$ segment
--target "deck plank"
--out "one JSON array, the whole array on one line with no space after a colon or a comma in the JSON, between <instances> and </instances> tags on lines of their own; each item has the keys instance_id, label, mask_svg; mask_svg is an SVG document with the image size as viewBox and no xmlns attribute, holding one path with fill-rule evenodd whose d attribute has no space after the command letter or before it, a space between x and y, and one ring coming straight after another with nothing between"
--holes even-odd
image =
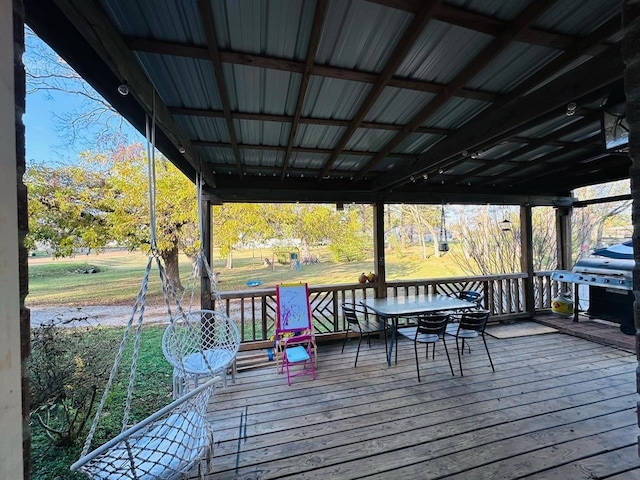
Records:
<instances>
[{"instance_id":1,"label":"deck plank","mask_svg":"<svg viewBox=\"0 0 640 480\"><path fill-rule=\"evenodd\" d=\"M443 350L437 351L435 360L421 358L423 382L417 383L412 342L400 340L397 365L386 366L382 340L372 340L372 347L362 346L357 368L352 368L356 350L349 342L341 354L342 342L320 346L317 380L298 376L288 388L285 375L277 374L274 365L243 371L227 390L218 390L208 410L215 432L216 446L212 472L206 478L210 480L233 478L259 479L278 478L408 478L544 478L544 471L554 478L584 478L588 475L635 475L636 457L625 462L618 458L634 446L639 429L635 423L635 356L622 350L562 334L549 334L507 339L487 339L497 372L492 372L482 345L475 345L471 355L465 354L465 377L452 376ZM458 362L454 346L451 350L454 365Z\"/></svg>"}]
</instances>

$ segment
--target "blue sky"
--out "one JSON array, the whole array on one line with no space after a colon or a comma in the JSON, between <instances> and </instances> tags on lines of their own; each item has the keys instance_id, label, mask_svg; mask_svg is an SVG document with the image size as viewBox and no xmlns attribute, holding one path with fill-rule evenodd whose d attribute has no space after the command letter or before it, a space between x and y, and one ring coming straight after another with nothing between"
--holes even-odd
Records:
<instances>
[{"instance_id":1,"label":"blue sky","mask_svg":"<svg viewBox=\"0 0 640 480\"><path fill-rule=\"evenodd\" d=\"M80 153L88 149L96 150L95 140L103 127L99 125L94 129L90 128L82 130L79 140L71 142L63 130L65 125L57 116L68 114L79 111L85 111L96 106L91 104L81 95L67 93L62 90L79 90L84 91L87 85L85 82L69 81L61 81L53 82L60 90L42 90L31 92L34 85L28 77L27 84L26 110L23 119L25 126L26 148L26 159L28 163L32 162L52 164L62 164L75 163ZM31 32L27 31L25 40L26 46L24 61L26 70L34 74L65 73L66 65L47 45ZM129 141L144 141L144 137L134 130L125 120L125 125L122 132Z\"/></svg>"}]
</instances>

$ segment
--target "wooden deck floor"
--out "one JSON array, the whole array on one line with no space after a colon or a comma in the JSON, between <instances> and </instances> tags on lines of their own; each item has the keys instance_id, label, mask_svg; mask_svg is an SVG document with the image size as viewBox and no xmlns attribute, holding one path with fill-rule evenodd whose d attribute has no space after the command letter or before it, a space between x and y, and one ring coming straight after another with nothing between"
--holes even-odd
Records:
<instances>
[{"instance_id":1,"label":"wooden deck floor","mask_svg":"<svg viewBox=\"0 0 640 480\"><path fill-rule=\"evenodd\" d=\"M349 342L341 355L340 344L319 345L319 367L316 381L307 376L295 378L290 388L284 375L275 374L275 366L241 372L235 385L217 391L210 406L210 417L217 435L214 462L209 479L259 479L276 478L315 479L513 479L640 479L640 460L637 454L637 437L640 431L636 424L635 357L627 351L558 333L506 339L487 338L496 369L493 373L481 344L474 342L472 354L464 356L465 375L452 377L443 350L438 350L435 361L422 359L422 383L417 382L412 343L405 339L400 343L398 365L386 367L383 342L374 339L371 348L362 347L357 368L352 368L357 342ZM454 341L450 348L455 368L457 360Z\"/></svg>"}]
</instances>

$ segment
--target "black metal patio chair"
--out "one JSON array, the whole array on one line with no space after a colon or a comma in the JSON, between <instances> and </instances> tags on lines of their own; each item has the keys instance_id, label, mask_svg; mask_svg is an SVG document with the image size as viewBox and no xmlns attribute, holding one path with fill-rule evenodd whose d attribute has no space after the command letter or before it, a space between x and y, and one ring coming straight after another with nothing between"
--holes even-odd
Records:
<instances>
[{"instance_id":1,"label":"black metal patio chair","mask_svg":"<svg viewBox=\"0 0 640 480\"><path fill-rule=\"evenodd\" d=\"M343 353L349 331L359 333L358 345L354 365L354 369L357 365L359 352L363 336L366 335L369 348L371 345L370 338L371 334L383 334L385 343L385 355L387 355L387 339L386 332L387 326L385 321L377 318L377 316L369 316L367 309L363 306L346 303L342 303L342 309L345 318L348 324L343 341L342 351Z\"/></svg>"},{"instance_id":2,"label":"black metal patio chair","mask_svg":"<svg viewBox=\"0 0 640 480\"><path fill-rule=\"evenodd\" d=\"M489 316L489 312L485 310L480 311L470 311L461 313L458 317L460 321L456 324L450 324L446 330L447 335L455 336L461 376L463 376L462 363L462 357L464 353L465 343L468 347L468 341L474 338L481 337L491 365L492 370L495 372L495 370L488 348L485 337L485 329ZM469 352L471 351L469 346Z\"/></svg>"}]
</instances>

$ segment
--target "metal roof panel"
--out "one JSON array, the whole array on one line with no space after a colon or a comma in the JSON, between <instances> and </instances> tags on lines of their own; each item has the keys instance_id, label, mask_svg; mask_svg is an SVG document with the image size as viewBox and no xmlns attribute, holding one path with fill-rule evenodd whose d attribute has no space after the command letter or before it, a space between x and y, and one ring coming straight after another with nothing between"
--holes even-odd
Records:
<instances>
[{"instance_id":1,"label":"metal roof panel","mask_svg":"<svg viewBox=\"0 0 640 480\"><path fill-rule=\"evenodd\" d=\"M346 129L345 127L310 124L302 124L297 127L296 135L295 146L299 147L333 149L344 133Z\"/></svg>"},{"instance_id":2,"label":"metal roof panel","mask_svg":"<svg viewBox=\"0 0 640 480\"><path fill-rule=\"evenodd\" d=\"M519 42L512 42L494 60L481 71L467 84L470 88L481 89L503 93L507 93L531 75L562 53L561 51Z\"/></svg>"},{"instance_id":3,"label":"metal roof panel","mask_svg":"<svg viewBox=\"0 0 640 480\"><path fill-rule=\"evenodd\" d=\"M289 123L248 120L234 120L234 125L239 144L261 145L259 144L278 146L285 146L287 145L291 124Z\"/></svg>"},{"instance_id":4,"label":"metal roof panel","mask_svg":"<svg viewBox=\"0 0 640 480\"><path fill-rule=\"evenodd\" d=\"M513 20L532 0L525 1L499 0L447 0L447 3L478 13L488 16L503 20Z\"/></svg>"},{"instance_id":5,"label":"metal roof panel","mask_svg":"<svg viewBox=\"0 0 640 480\"><path fill-rule=\"evenodd\" d=\"M207 61L198 59L138 52L137 55L145 72L163 101L167 106L175 106L218 110L222 108L215 81L215 77L211 63Z\"/></svg>"},{"instance_id":6,"label":"metal roof panel","mask_svg":"<svg viewBox=\"0 0 640 480\"><path fill-rule=\"evenodd\" d=\"M240 150L240 155L242 163L249 166L281 167L284 157L284 152L260 150L258 149L244 148Z\"/></svg>"},{"instance_id":7,"label":"metal roof panel","mask_svg":"<svg viewBox=\"0 0 640 480\"><path fill-rule=\"evenodd\" d=\"M141 0L134 2L127 0L102 0L101 4L114 24L122 34L143 37L150 37L162 40L201 45L206 44L206 39L199 16L197 1L189 0L177 2L173 0Z\"/></svg>"},{"instance_id":8,"label":"metal roof panel","mask_svg":"<svg viewBox=\"0 0 640 480\"><path fill-rule=\"evenodd\" d=\"M415 132L411 134L396 147L393 150L391 154L398 153L420 154L428 150L433 145L442 139L442 136L429 134L419 133Z\"/></svg>"},{"instance_id":9,"label":"metal roof panel","mask_svg":"<svg viewBox=\"0 0 640 480\"><path fill-rule=\"evenodd\" d=\"M475 31L437 21L432 19L423 31L397 70L396 75L409 78L441 83L449 83L471 60L477 56L493 37Z\"/></svg>"},{"instance_id":10,"label":"metal roof panel","mask_svg":"<svg viewBox=\"0 0 640 480\"><path fill-rule=\"evenodd\" d=\"M289 162L289 168L304 169L314 169L318 170L321 169L329 158L328 154L313 153L305 152L292 152Z\"/></svg>"},{"instance_id":11,"label":"metal roof panel","mask_svg":"<svg viewBox=\"0 0 640 480\"><path fill-rule=\"evenodd\" d=\"M373 157L363 156L350 155L346 154L340 154L337 159L332 170L343 171L350 171L357 172L367 164ZM347 177L347 178L351 178L351 175Z\"/></svg>"},{"instance_id":12,"label":"metal roof panel","mask_svg":"<svg viewBox=\"0 0 640 480\"><path fill-rule=\"evenodd\" d=\"M570 35L583 36L587 35L607 20L621 12L623 2L619 0L559 0L543 15L535 22L536 26L542 28Z\"/></svg>"},{"instance_id":13,"label":"metal roof panel","mask_svg":"<svg viewBox=\"0 0 640 480\"><path fill-rule=\"evenodd\" d=\"M428 119L421 126L430 127L435 127L447 129L455 129L459 128L490 105L490 103L481 101L456 97L450 99Z\"/></svg>"},{"instance_id":14,"label":"metal roof panel","mask_svg":"<svg viewBox=\"0 0 640 480\"><path fill-rule=\"evenodd\" d=\"M240 65L223 64L223 70L229 97L231 111L239 111L252 113L285 114L292 115L295 107L301 76L300 74L276 70Z\"/></svg>"},{"instance_id":15,"label":"metal roof panel","mask_svg":"<svg viewBox=\"0 0 640 480\"><path fill-rule=\"evenodd\" d=\"M313 20L315 2L311 0L211 0L218 45L220 49L229 49L248 53L261 54L299 60L304 60L306 53Z\"/></svg>"},{"instance_id":16,"label":"metal roof panel","mask_svg":"<svg viewBox=\"0 0 640 480\"><path fill-rule=\"evenodd\" d=\"M191 140L195 140L230 143L230 140L226 123L223 118L202 117L175 115L175 122L184 130Z\"/></svg>"},{"instance_id":17,"label":"metal roof panel","mask_svg":"<svg viewBox=\"0 0 640 480\"><path fill-rule=\"evenodd\" d=\"M374 122L396 124L406 124L419 110L437 95L430 93L401 89L390 87L386 87L365 117L365 121Z\"/></svg>"},{"instance_id":18,"label":"metal roof panel","mask_svg":"<svg viewBox=\"0 0 640 480\"><path fill-rule=\"evenodd\" d=\"M303 116L307 116L321 118L330 118L342 120L350 120L357 112L365 98L371 88L371 85L359 82L316 76L311 76L309 82L303 109Z\"/></svg>"},{"instance_id":19,"label":"metal roof panel","mask_svg":"<svg viewBox=\"0 0 640 480\"><path fill-rule=\"evenodd\" d=\"M321 39L316 58L316 63L371 72L380 72L388 60L401 36L409 26L413 17L410 13L361 0L346 1L342 0L329 1Z\"/></svg>"},{"instance_id":20,"label":"metal roof panel","mask_svg":"<svg viewBox=\"0 0 640 480\"><path fill-rule=\"evenodd\" d=\"M235 168L236 162L231 148L215 147L210 147L194 146L193 148L195 153L204 161L208 163L228 165ZM214 173L227 173L227 171L223 168L213 172Z\"/></svg>"},{"instance_id":21,"label":"metal roof panel","mask_svg":"<svg viewBox=\"0 0 640 480\"><path fill-rule=\"evenodd\" d=\"M352 150L376 152L380 151L389 140L395 136L398 132L387 130L370 129L362 128L358 128L354 133L348 142L345 148L347 150Z\"/></svg>"}]
</instances>

